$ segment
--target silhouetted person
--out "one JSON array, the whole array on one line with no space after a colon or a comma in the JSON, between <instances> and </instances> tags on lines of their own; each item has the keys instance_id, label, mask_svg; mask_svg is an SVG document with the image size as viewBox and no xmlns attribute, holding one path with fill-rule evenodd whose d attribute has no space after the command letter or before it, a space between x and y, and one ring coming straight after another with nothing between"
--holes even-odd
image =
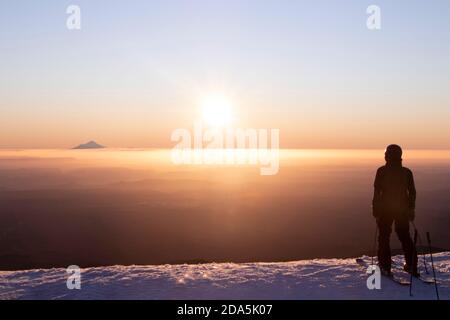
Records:
<instances>
[{"instance_id":1,"label":"silhouetted person","mask_svg":"<svg viewBox=\"0 0 450 320\"><path fill-rule=\"evenodd\" d=\"M379 232L378 243L378 263L383 274L391 275L391 264L390 237L392 230L392 225L395 224L395 231L402 245L405 258L405 270L413 273L413 275L418 276L417 267L417 256L415 248L409 232L409 222L414 220L415 216L415 210L416 192L412 170L402 166L402 150L400 146L396 145L390 145L386 148L385 155L386 165L380 167L377 171L374 184L373 211L373 216L376 218Z\"/></svg>"}]
</instances>

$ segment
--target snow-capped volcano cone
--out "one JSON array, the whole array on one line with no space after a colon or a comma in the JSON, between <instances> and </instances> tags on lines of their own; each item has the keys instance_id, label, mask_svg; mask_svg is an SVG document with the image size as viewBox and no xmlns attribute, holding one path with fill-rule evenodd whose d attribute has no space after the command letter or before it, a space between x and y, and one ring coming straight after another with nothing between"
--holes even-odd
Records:
<instances>
[{"instance_id":1,"label":"snow-capped volcano cone","mask_svg":"<svg viewBox=\"0 0 450 320\"><path fill-rule=\"evenodd\" d=\"M84 144L80 144L79 146L72 148L75 149L99 149L104 148L106 147L98 144L94 141L90 141Z\"/></svg>"}]
</instances>

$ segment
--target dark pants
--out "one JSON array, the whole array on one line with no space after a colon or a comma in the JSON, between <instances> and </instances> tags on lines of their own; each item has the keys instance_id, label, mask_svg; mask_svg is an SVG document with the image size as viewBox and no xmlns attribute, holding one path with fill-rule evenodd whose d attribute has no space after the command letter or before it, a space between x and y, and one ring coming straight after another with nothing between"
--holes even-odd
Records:
<instances>
[{"instance_id":1,"label":"dark pants","mask_svg":"<svg viewBox=\"0 0 450 320\"><path fill-rule=\"evenodd\" d=\"M378 240L379 244L378 249L378 259L380 268L387 270L391 270L390 236L392 232L392 226L395 221L395 231L401 243L405 258L406 264L411 267L411 262L413 271L417 271L417 253L409 232L409 221L407 218L379 217L377 221L379 232Z\"/></svg>"}]
</instances>

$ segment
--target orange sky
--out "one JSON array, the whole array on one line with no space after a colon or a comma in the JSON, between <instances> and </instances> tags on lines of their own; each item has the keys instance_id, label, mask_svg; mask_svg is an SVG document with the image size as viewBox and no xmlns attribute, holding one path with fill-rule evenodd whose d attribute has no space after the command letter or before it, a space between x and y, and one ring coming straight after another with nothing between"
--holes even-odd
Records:
<instances>
[{"instance_id":1,"label":"orange sky","mask_svg":"<svg viewBox=\"0 0 450 320\"><path fill-rule=\"evenodd\" d=\"M173 4L178 10L165 2L137 2L132 6L125 3L116 5L105 14L103 1L82 2L82 11L96 20L86 22L79 31L68 31L65 26L65 12L57 2L20 4L15 2L0 10L1 20L8 32L2 39L0 83L0 148L68 148L92 140L109 147L172 147L171 132L178 128L191 128L199 115L200 101L209 94L221 94L232 102L235 128L280 129L280 145L284 148L381 148L395 142L406 148L422 148L443 149L450 148L450 97L448 87L450 80L450 20L440 16L450 8L447 0L431 7L424 1L413 2L406 13L403 5L389 1L380 1L389 18L378 32L366 28L366 8L357 1L348 1L344 4L331 1L325 7L294 1L267 3L258 2L258 11L244 2L203 1Z\"/></svg>"}]
</instances>

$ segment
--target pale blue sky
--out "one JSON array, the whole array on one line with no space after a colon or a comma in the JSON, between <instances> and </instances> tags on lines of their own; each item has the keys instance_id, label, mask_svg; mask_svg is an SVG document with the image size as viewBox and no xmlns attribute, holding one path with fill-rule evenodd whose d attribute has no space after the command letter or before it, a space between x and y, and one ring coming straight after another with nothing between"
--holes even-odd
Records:
<instances>
[{"instance_id":1,"label":"pale blue sky","mask_svg":"<svg viewBox=\"0 0 450 320\"><path fill-rule=\"evenodd\" d=\"M236 102L236 112L242 126L281 128L283 146L306 147L380 147L392 140L413 148L450 148L450 21L450 1L255 1L110 1L0 0L0 147L61 147L92 139L114 146L168 146L171 130L177 126L190 124L195 114L198 97L209 92L223 92ZM82 31L66 30L66 9L69 4L78 4L82 11ZM381 31L369 31L366 27L366 7L372 3L381 7Z\"/></svg>"}]
</instances>

